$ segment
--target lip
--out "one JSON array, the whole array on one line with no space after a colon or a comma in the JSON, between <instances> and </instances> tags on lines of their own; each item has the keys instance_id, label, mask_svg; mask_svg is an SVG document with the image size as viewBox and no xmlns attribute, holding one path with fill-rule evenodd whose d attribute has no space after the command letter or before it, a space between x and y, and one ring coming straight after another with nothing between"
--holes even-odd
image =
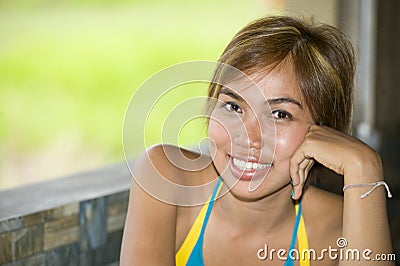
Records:
<instances>
[{"instance_id":1,"label":"lip","mask_svg":"<svg viewBox=\"0 0 400 266\"><path fill-rule=\"evenodd\" d=\"M271 164L263 169L255 170L257 169L246 170L242 170L236 166L233 162L233 158L249 162L263 163L258 161L255 157L251 156L245 158L241 156L233 156L229 155L229 165L232 175L236 178L240 180L247 181L249 181L253 179L257 179L265 177L268 173L270 169L273 165Z\"/></svg>"}]
</instances>

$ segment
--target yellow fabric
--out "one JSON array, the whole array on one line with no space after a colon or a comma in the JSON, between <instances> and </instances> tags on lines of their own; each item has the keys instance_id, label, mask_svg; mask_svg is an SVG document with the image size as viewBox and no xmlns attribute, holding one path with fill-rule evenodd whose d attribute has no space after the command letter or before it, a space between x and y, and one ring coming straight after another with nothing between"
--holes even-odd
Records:
<instances>
[{"instance_id":1,"label":"yellow fabric","mask_svg":"<svg viewBox=\"0 0 400 266\"><path fill-rule=\"evenodd\" d=\"M202 227L207 211L212 196L210 196L206 203L202 208L194 223L182 245L181 246L175 256L176 266L182 265L186 265L186 264L197 241L201 232ZM222 182L221 182L217 190L216 195L216 197L219 193L222 187Z\"/></svg>"},{"instance_id":2,"label":"yellow fabric","mask_svg":"<svg viewBox=\"0 0 400 266\"><path fill-rule=\"evenodd\" d=\"M187 236L177 253L175 257L176 265L186 265L187 262L196 243L201 231L202 226L207 210L211 197L211 195L209 199L208 198L208 203L203 206L192 227L189 232Z\"/></svg>"},{"instance_id":3,"label":"yellow fabric","mask_svg":"<svg viewBox=\"0 0 400 266\"><path fill-rule=\"evenodd\" d=\"M310 266L310 262L308 256L304 256L304 261L302 255L304 250L309 248L308 244L308 240L306 232L304 219L302 214L301 213L300 219L299 226L297 234L298 245L300 257L300 266ZM297 205L296 203L296 214L297 214L299 207L298 203Z\"/></svg>"}]
</instances>

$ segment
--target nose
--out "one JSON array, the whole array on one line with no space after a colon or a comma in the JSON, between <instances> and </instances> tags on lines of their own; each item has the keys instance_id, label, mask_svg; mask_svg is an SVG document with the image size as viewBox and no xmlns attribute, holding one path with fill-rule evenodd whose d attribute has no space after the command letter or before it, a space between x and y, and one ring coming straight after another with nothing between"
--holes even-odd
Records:
<instances>
[{"instance_id":1,"label":"nose","mask_svg":"<svg viewBox=\"0 0 400 266\"><path fill-rule=\"evenodd\" d=\"M244 127L246 132L245 133L246 137L245 138L247 141L247 145L250 149L261 150L263 145L261 123L260 121L255 114L250 114L243 122L245 127Z\"/></svg>"}]
</instances>

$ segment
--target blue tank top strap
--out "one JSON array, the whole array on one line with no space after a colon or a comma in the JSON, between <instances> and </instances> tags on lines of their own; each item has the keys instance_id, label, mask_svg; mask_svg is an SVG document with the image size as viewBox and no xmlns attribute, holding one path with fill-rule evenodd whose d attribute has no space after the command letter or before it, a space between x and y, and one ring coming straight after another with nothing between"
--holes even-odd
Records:
<instances>
[{"instance_id":1,"label":"blue tank top strap","mask_svg":"<svg viewBox=\"0 0 400 266\"><path fill-rule=\"evenodd\" d=\"M294 261L292 256L290 256L291 252L292 249L293 251L296 242L298 229L299 227L300 221L302 214L301 200L297 204L299 205L298 212L297 211L295 222L290 245L287 259L284 265L285 266L292 266L294 265Z\"/></svg>"},{"instance_id":2,"label":"blue tank top strap","mask_svg":"<svg viewBox=\"0 0 400 266\"><path fill-rule=\"evenodd\" d=\"M204 265L203 256L203 246L204 234L209 218L211 212L214 204L217 193L222 181L222 178L220 177L211 197L210 201L204 220L199 237L194 247L187 263L187 265L200 266Z\"/></svg>"},{"instance_id":3,"label":"blue tank top strap","mask_svg":"<svg viewBox=\"0 0 400 266\"><path fill-rule=\"evenodd\" d=\"M192 250L188 259L186 265L195 266L204 266L203 253L203 243L205 230L216 198L218 192L223 178L219 178L218 182L214 190L209 202L201 229L201 231L195 245ZM291 252L294 248L296 243L297 236L302 215L302 210L301 201L295 202L298 206L294 227L291 240L290 245L288 256L284 266L294 266L294 261L293 256L290 256Z\"/></svg>"}]
</instances>

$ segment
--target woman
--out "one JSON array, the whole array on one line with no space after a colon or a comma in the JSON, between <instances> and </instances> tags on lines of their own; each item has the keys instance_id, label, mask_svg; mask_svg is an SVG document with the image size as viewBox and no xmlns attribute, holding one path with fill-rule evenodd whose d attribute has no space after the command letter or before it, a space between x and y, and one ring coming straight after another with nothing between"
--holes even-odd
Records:
<instances>
[{"instance_id":1,"label":"woman","mask_svg":"<svg viewBox=\"0 0 400 266\"><path fill-rule=\"evenodd\" d=\"M198 158L196 153L169 146L154 146L138 159L133 170L134 179L148 180L158 175L175 183L190 186L212 182L215 186L208 203L198 206L179 206L165 203L143 191L136 181L132 185L121 254L121 265L300 265L355 265L378 264L373 260L376 254L392 251L386 211L386 197L382 166L378 154L368 146L349 135L351 119L354 70L354 56L351 44L341 32L329 25L313 25L291 17L266 17L249 24L236 35L222 54L209 91L209 116L208 131L211 141L212 163L196 171L188 171L170 162L171 155L183 153L187 158ZM338 196L305 184L314 162L334 171L344 179L344 197ZM255 84L230 76L226 66L230 66L246 74ZM373 189L366 197L359 196ZM360 250L358 261L356 253L353 249ZM393 265L383 261L381 265ZM350 250L346 258L345 250Z\"/></svg>"}]
</instances>

